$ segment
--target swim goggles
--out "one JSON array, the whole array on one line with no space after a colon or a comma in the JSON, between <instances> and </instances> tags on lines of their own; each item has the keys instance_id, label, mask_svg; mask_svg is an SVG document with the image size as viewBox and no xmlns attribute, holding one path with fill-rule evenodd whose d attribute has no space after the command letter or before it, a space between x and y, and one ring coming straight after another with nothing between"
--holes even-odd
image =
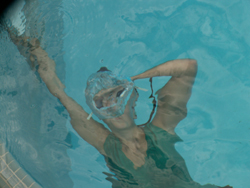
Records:
<instances>
[{"instance_id":1,"label":"swim goggles","mask_svg":"<svg viewBox=\"0 0 250 188\"><path fill-rule=\"evenodd\" d=\"M106 119L118 117L124 113L125 107L132 93L134 88L137 88L146 91L145 89L141 88L135 86L133 81L128 77L120 75L115 74L110 71L104 71L102 72L98 72L91 75L90 76L87 81L87 86L85 90L86 103L92 111L90 115L86 118L89 120L94 113L99 119Z\"/></svg>"}]
</instances>

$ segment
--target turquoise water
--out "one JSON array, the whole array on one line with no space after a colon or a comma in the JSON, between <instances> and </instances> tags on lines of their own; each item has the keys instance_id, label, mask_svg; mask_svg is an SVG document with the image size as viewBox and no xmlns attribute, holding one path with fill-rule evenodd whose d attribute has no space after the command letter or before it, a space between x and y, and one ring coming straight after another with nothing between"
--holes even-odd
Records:
<instances>
[{"instance_id":1,"label":"turquoise water","mask_svg":"<svg viewBox=\"0 0 250 188\"><path fill-rule=\"evenodd\" d=\"M0 26L0 76L1 80L0 85L0 142L5 143L8 150L15 158L22 168L36 180L42 187L51 188L66 188L73 187L73 183L68 174L71 169L71 161L67 154L67 149L71 147L71 139L66 127L67 118L67 113L64 108L57 99L52 96L38 75L35 71L37 67L32 66L20 53L17 48L10 39L6 31ZM23 11L18 13L9 15L18 15L12 19L12 24L22 30L26 27L24 35L40 38L42 46L57 63L57 71L60 78L64 81L65 75L65 64L63 60L62 42L63 22L59 9L61 2L56 0L51 2L40 2L35 0L21 3L15 8L19 8Z\"/></svg>"},{"instance_id":2,"label":"turquoise water","mask_svg":"<svg viewBox=\"0 0 250 188\"><path fill-rule=\"evenodd\" d=\"M23 10L26 17L26 34L37 37L42 36L41 44L57 63L57 73L66 85L66 93L77 101L90 114L90 110L85 102L84 93L87 77L102 66L106 66L116 73L132 76L169 60L181 58L195 58L198 62L198 71L191 98L188 103L188 116L176 127L176 132L183 141L175 145L177 150L185 160L191 176L195 181L201 184L209 183L224 186L229 184L235 188L249 187L250 162L250 138L250 118L249 114L250 106L250 81L249 76L250 26L248 9L250 2L237 0L223 0L219 1L205 0L177 0L113 1L109 0L103 1L90 0L56 1L37 1L33 4L26 3ZM111 187L111 183L106 180L106 176L103 172L111 173L106 165L103 157L97 150L80 138L70 125L67 113L60 103L49 93L37 74L31 69L7 36L7 33L1 32L1 77L3 81L0 88L1 112L1 140L7 142L10 150L24 169L36 180L45 187L82 187L105 188ZM138 118L135 123L141 124L146 122L152 109L152 99L148 99L150 92L139 91L140 95L136 108ZM169 78L153 78L153 84L154 92L162 87ZM135 81L139 87L150 89L149 80Z\"/></svg>"},{"instance_id":3,"label":"turquoise water","mask_svg":"<svg viewBox=\"0 0 250 188\"><path fill-rule=\"evenodd\" d=\"M210 183L218 185L231 185L237 188L249 186L250 162L248 157L250 153L249 146L249 137L250 131L249 121L250 99L249 65L250 35L248 31L250 27L249 21L250 15L248 11L249 3L245 1L232 0L228 1L187 1L183 0L175 1L157 1L76 1L72 2L64 1L64 9L70 13L70 17L64 17L65 31L64 45L66 68L66 92L76 100L90 113L85 101L83 93L89 73L95 72L101 66L105 66L118 73L132 76L168 60L180 58L195 58L198 62L198 73L191 98L188 104L188 116L176 127L176 132L185 141L175 147L184 158L193 179L202 184ZM73 161L71 175L76 188L83 184L94 187L111 187L110 183L106 181L102 172L108 170L102 157L99 153L80 138L77 141L79 146L73 150L68 150L69 155ZM137 124L144 123L151 112L152 105L148 97L150 93L141 92L136 109L138 117ZM163 86L168 78L158 78L153 80L154 91ZM135 83L139 86L149 89L148 79Z\"/></svg>"}]
</instances>

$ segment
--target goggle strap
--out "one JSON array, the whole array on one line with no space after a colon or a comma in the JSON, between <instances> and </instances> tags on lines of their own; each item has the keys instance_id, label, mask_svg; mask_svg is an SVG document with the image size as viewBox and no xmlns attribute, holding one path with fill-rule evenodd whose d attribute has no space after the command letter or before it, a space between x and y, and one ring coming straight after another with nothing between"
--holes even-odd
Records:
<instances>
[{"instance_id":1,"label":"goggle strap","mask_svg":"<svg viewBox=\"0 0 250 188\"><path fill-rule=\"evenodd\" d=\"M120 97L124 97L123 96L128 89L126 88L122 93L120 96Z\"/></svg>"},{"instance_id":2,"label":"goggle strap","mask_svg":"<svg viewBox=\"0 0 250 188\"><path fill-rule=\"evenodd\" d=\"M135 86L135 88L146 92L147 91L149 91L147 89L138 87L139 86Z\"/></svg>"},{"instance_id":3,"label":"goggle strap","mask_svg":"<svg viewBox=\"0 0 250 188\"><path fill-rule=\"evenodd\" d=\"M92 118L93 113L92 111L87 118L87 120L90 120L91 116Z\"/></svg>"}]
</instances>

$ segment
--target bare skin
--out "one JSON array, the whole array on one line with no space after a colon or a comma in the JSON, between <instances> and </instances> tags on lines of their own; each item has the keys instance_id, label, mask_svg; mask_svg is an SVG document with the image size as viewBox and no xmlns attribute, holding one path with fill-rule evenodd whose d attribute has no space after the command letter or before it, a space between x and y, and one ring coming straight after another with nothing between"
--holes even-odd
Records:
<instances>
[{"instance_id":1,"label":"bare skin","mask_svg":"<svg viewBox=\"0 0 250 188\"><path fill-rule=\"evenodd\" d=\"M161 89L157 91L158 97L158 104L156 114L151 123L174 135L175 131L174 130L178 123L185 118L187 114L187 110L186 106L191 94L192 87L197 73L197 64L196 60L190 59L178 59L163 63L138 75L131 77L133 81L140 79L164 76L173 76ZM27 38L19 37L10 34L13 42L17 45L19 49L23 46L29 46L30 57L29 58L33 65L36 61L39 66L38 72L48 88L51 94L58 98L67 110L70 116L72 126L82 138L97 149L101 154L106 155L103 146L107 137L111 132L102 124L93 119L87 120L89 114L78 104L64 92L64 86L59 79L56 73L55 62L49 58L47 53L41 48L37 39L33 39L28 43ZM137 92L133 91L132 95L127 103L124 114L117 118L107 119L103 120L109 127L114 135L120 139L122 143L122 150L129 160L130 159L133 163L135 169L144 165L147 148L147 142L145 138L145 134L143 128L137 126L133 120L137 118L134 109L138 96ZM105 93L101 93L96 96L101 97L105 98ZM114 95L119 92L120 88L113 90ZM109 103L104 103L105 106L109 106ZM223 188L231 188L227 186Z\"/></svg>"}]
</instances>

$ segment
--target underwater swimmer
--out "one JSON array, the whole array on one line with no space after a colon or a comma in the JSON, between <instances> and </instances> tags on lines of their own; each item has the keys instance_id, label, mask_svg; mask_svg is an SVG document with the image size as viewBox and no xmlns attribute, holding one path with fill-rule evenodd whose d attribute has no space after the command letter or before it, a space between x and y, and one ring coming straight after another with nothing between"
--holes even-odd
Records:
<instances>
[{"instance_id":1,"label":"underwater swimmer","mask_svg":"<svg viewBox=\"0 0 250 188\"><path fill-rule=\"evenodd\" d=\"M47 53L41 48L37 39L33 39L29 41L25 38L14 39L16 46L29 46L30 60L33 63L37 62L39 66L38 72L51 93L53 95L58 98L67 110L71 118L71 125L83 139L93 146L104 156L108 166L115 175L108 174L107 180L112 181L112 187L141 187L156 188L160 187L183 188L213 188L220 187L211 184L201 185L193 181L189 174L184 160L174 148L174 144L180 140L174 130L178 123L186 117L187 111L186 105L191 95L191 91L197 72L197 64L195 60L189 59L181 59L169 61L152 68L138 75L131 77L131 80L126 78L119 78L115 79L111 71L105 68L101 68L98 73L105 75L114 81L109 85L113 87L104 87L93 84L92 100L90 105L94 114L109 126L111 132L101 123L96 121L91 117L88 121L89 114L78 104L64 92L64 86L56 75L55 62L49 58ZM157 93L158 104L156 113L152 121L143 127L138 127L133 120L137 118L134 108L139 95L132 81L159 76L170 76L172 77ZM106 118L105 114L111 117ZM223 188L230 188L229 185Z\"/></svg>"}]
</instances>

